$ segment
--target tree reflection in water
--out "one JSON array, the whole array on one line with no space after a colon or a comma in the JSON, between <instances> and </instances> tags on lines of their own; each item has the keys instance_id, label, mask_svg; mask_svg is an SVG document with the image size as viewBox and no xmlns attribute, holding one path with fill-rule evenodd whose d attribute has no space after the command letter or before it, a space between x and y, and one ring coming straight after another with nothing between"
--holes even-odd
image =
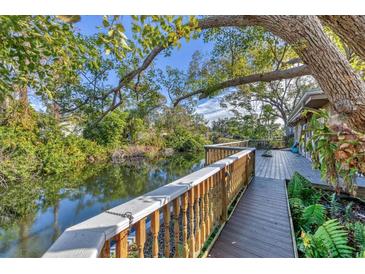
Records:
<instances>
[{"instance_id":1,"label":"tree reflection in water","mask_svg":"<svg viewBox=\"0 0 365 274\"><path fill-rule=\"evenodd\" d=\"M79 173L64 177L52 177L44 178L38 182L27 182L10 188L0 196L0 257L40 257L66 228L98 214L103 211L129 200L177 179L201 168L204 164L202 160L205 157L201 154L177 154L168 158L156 160L151 162L140 161L122 165L97 165L91 166Z\"/></svg>"}]
</instances>

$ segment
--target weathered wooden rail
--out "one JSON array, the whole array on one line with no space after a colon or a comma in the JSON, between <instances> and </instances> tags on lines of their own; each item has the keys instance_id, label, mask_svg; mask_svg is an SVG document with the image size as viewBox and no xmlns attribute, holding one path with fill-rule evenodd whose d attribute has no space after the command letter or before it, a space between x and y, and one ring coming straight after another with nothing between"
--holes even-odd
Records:
<instances>
[{"instance_id":1,"label":"weathered wooden rail","mask_svg":"<svg viewBox=\"0 0 365 274\"><path fill-rule=\"evenodd\" d=\"M66 229L44 255L43 257L111 257L111 247L115 248L114 256L119 258L132 257L196 257L203 252L209 238L224 226L230 209L238 196L247 186L254 175L255 155L255 148L244 148L248 145L245 141L238 144L222 144L218 150L211 148L206 148L206 160L211 164L193 173L100 214L81 223ZM229 145L236 145L232 149Z\"/></svg>"}]
</instances>

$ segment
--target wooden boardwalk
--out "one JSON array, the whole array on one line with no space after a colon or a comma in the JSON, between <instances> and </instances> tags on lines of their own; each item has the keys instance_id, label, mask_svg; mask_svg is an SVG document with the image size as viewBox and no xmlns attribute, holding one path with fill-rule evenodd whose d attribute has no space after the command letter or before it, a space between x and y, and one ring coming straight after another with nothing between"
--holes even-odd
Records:
<instances>
[{"instance_id":1,"label":"wooden boardwalk","mask_svg":"<svg viewBox=\"0 0 365 274\"><path fill-rule=\"evenodd\" d=\"M278 258L282 257L287 258L295 257L294 249L292 240L291 227L287 203L286 186L284 180L278 180L259 177L255 177L242 197L235 210L209 254L208 257L217 258L238 258L271 257Z\"/></svg>"},{"instance_id":2,"label":"wooden boardwalk","mask_svg":"<svg viewBox=\"0 0 365 274\"><path fill-rule=\"evenodd\" d=\"M255 175L259 177L271 178L285 180L290 180L290 179L295 171L299 172L303 176L313 183L321 185L328 185L321 178L319 170L314 170L310 161L304 157L300 155L292 153L288 150L272 150L273 157L262 157L263 150L256 150L256 162ZM360 177L362 178L357 178L357 184L361 187L365 187L365 177Z\"/></svg>"},{"instance_id":3,"label":"wooden boardwalk","mask_svg":"<svg viewBox=\"0 0 365 274\"><path fill-rule=\"evenodd\" d=\"M299 173L315 184L322 185L327 185L321 178L319 170L313 170L309 160L300 155L294 154L287 150L272 150L273 157L262 157L263 150L256 150L255 174L256 176L242 197L233 213L207 257L212 257L221 258L226 257L230 258L259 257L295 257L291 224L288 208L288 201L285 180L289 180L295 171ZM358 192L362 193L365 188L365 177L356 179L359 186Z\"/></svg>"}]
</instances>

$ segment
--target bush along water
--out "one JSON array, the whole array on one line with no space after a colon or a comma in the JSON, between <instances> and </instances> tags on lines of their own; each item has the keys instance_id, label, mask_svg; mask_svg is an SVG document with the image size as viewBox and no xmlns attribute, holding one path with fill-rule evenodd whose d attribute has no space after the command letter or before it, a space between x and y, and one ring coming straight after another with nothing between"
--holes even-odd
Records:
<instances>
[{"instance_id":1,"label":"bush along water","mask_svg":"<svg viewBox=\"0 0 365 274\"><path fill-rule=\"evenodd\" d=\"M295 173L288 185L288 191L290 207L296 236L298 252L300 257L315 258L334 258L365 257L365 204L359 200L352 199L347 196L343 197L335 193L314 188L310 182L298 173Z\"/></svg>"}]
</instances>

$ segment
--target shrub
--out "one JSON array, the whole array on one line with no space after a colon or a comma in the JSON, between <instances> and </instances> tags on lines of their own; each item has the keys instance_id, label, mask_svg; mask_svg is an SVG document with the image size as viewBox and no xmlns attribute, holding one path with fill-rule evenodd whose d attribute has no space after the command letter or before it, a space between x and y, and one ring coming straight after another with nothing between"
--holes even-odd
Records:
<instances>
[{"instance_id":1,"label":"shrub","mask_svg":"<svg viewBox=\"0 0 365 274\"><path fill-rule=\"evenodd\" d=\"M190 132L186 129L181 127L177 127L172 134L168 135L166 138L166 143L168 147L172 147L174 150L182 152L185 151L190 152L203 150L205 143L206 143L204 137L198 134L194 134Z\"/></svg>"},{"instance_id":2,"label":"shrub","mask_svg":"<svg viewBox=\"0 0 365 274\"><path fill-rule=\"evenodd\" d=\"M124 130L127 124L127 120L128 114L125 112L117 111L113 111L107 115L104 119L95 125L91 124L87 125L83 132L84 137L91 140L96 141L98 144L111 147L118 147L122 145L124 140L123 136Z\"/></svg>"}]
</instances>

